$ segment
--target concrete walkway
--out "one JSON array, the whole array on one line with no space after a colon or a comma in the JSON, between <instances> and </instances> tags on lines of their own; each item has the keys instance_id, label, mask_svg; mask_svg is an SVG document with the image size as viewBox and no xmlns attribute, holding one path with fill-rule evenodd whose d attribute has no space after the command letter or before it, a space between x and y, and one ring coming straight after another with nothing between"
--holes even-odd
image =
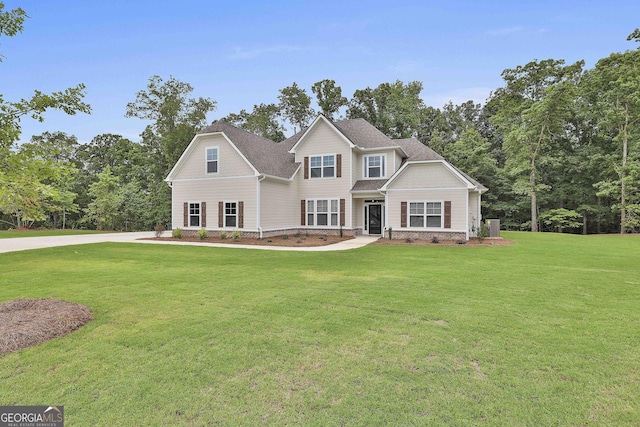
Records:
<instances>
[{"instance_id":1,"label":"concrete walkway","mask_svg":"<svg viewBox=\"0 0 640 427\"><path fill-rule=\"evenodd\" d=\"M119 242L151 244L191 245L215 247L286 251L331 251L357 249L375 241L380 237L370 236L359 236L355 238L330 245L313 247L291 247L225 244L192 242L176 241L140 240L141 239L154 237L154 232L135 232L131 233L112 233L38 237L32 237L0 239L0 253L73 245L109 242Z\"/></svg>"}]
</instances>

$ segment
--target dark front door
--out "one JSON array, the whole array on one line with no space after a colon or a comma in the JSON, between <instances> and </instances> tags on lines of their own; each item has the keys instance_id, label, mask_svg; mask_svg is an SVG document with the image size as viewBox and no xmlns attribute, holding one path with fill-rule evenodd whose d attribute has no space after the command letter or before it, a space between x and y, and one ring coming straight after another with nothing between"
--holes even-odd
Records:
<instances>
[{"instance_id":1,"label":"dark front door","mask_svg":"<svg viewBox=\"0 0 640 427\"><path fill-rule=\"evenodd\" d=\"M369 229L369 234L377 235L378 234L382 234L382 205L369 205L368 209L369 215L368 221Z\"/></svg>"}]
</instances>

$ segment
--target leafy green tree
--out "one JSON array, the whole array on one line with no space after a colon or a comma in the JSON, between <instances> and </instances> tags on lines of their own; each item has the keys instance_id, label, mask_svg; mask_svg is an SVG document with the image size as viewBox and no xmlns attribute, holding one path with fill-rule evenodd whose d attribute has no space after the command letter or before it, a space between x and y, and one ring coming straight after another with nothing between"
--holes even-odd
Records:
<instances>
[{"instance_id":1,"label":"leafy green tree","mask_svg":"<svg viewBox=\"0 0 640 427\"><path fill-rule=\"evenodd\" d=\"M192 85L180 81L171 76L166 82L159 76L155 75L150 78L146 90L137 92L135 101L127 104L125 117L136 117L153 122L145 128L142 134L142 144L146 147L154 165L154 173L157 179L164 179L197 131L206 126L208 113L215 110L217 103L209 98L187 98L193 90Z\"/></svg>"},{"instance_id":2,"label":"leafy green tree","mask_svg":"<svg viewBox=\"0 0 640 427\"><path fill-rule=\"evenodd\" d=\"M407 138L417 135L425 106L420 96L423 87L421 82L415 81L404 84L399 80L394 83L383 83L374 89L368 88L361 90L356 90L349 104L347 115L348 119L363 118L387 135L393 138Z\"/></svg>"},{"instance_id":3,"label":"leafy green tree","mask_svg":"<svg viewBox=\"0 0 640 427\"><path fill-rule=\"evenodd\" d=\"M126 117L135 117L152 121L141 134L143 148L147 157L148 172L151 178L146 188L149 201L149 212L154 222L168 224L170 220L171 193L169 188L163 181L196 133L207 125L207 114L216 109L216 102L208 98L188 98L189 94L193 91L193 87L172 77L165 81L157 75L151 77L146 90L139 91L134 102L128 103L126 109Z\"/></svg>"},{"instance_id":4,"label":"leafy green tree","mask_svg":"<svg viewBox=\"0 0 640 427\"><path fill-rule=\"evenodd\" d=\"M342 96L342 90L340 86L336 86L334 80L325 79L325 80L320 81L313 84L311 90L315 94L318 106L319 106L323 115L332 120L338 112L340 108L348 104L347 98Z\"/></svg>"},{"instance_id":5,"label":"leafy green tree","mask_svg":"<svg viewBox=\"0 0 640 427\"><path fill-rule=\"evenodd\" d=\"M575 211L562 208L557 209L552 209L541 213L540 218L544 224L548 225L560 232L567 228L577 228L581 226L582 215Z\"/></svg>"},{"instance_id":6,"label":"leafy green tree","mask_svg":"<svg viewBox=\"0 0 640 427\"><path fill-rule=\"evenodd\" d=\"M291 86L286 87L280 90L279 101L279 106L283 115L293 126L294 133L296 133L309 125L316 113L311 107L311 97L307 94L305 90L300 88L295 81Z\"/></svg>"},{"instance_id":7,"label":"leafy green tree","mask_svg":"<svg viewBox=\"0 0 640 427\"><path fill-rule=\"evenodd\" d=\"M531 231L538 231L538 193L549 189L548 185L540 180L540 168L546 157L551 155L551 147L565 131L564 126L571 111L577 92L577 84L582 72L583 60L571 65L565 66L563 60L548 60L530 62L524 66L504 70L502 76L506 84L494 92L492 99L497 107L497 112L492 118L493 122L504 137L503 147L507 156L505 165L515 179L514 192L529 196L531 205L531 217L530 221Z\"/></svg>"},{"instance_id":8,"label":"leafy green tree","mask_svg":"<svg viewBox=\"0 0 640 427\"><path fill-rule=\"evenodd\" d=\"M280 114L280 108L275 104L261 104L255 106L250 114L245 109L241 110L239 114L231 113L223 119L229 123L255 134L275 142L280 142L285 139L284 128L279 120Z\"/></svg>"},{"instance_id":9,"label":"leafy green tree","mask_svg":"<svg viewBox=\"0 0 640 427\"><path fill-rule=\"evenodd\" d=\"M609 57L601 59L587 75L586 86L595 113L600 119L598 125L612 145L617 148L610 151L606 158L615 173L597 183L599 195L612 198L617 201L614 205L614 209L620 212L620 232L624 234L626 230L636 228L633 224L640 213L634 209L639 197L635 190L638 186L634 171L639 168L638 139L640 132L640 49L618 53L612 53ZM630 212L632 218L627 218Z\"/></svg>"},{"instance_id":10,"label":"leafy green tree","mask_svg":"<svg viewBox=\"0 0 640 427\"><path fill-rule=\"evenodd\" d=\"M120 213L119 209L124 197L120 192L120 181L118 177L113 174L108 165L103 171L97 175L98 181L92 184L89 189L89 194L92 199L86 210L85 221L96 224L97 230L114 230L119 224Z\"/></svg>"},{"instance_id":11,"label":"leafy green tree","mask_svg":"<svg viewBox=\"0 0 640 427\"><path fill-rule=\"evenodd\" d=\"M4 11L5 6L3 2L0 2L0 36L6 36L11 37L15 36L19 33L22 33L23 29L24 20L28 17L25 11L21 8L17 8L10 11ZM0 53L0 63L4 58Z\"/></svg>"}]
</instances>

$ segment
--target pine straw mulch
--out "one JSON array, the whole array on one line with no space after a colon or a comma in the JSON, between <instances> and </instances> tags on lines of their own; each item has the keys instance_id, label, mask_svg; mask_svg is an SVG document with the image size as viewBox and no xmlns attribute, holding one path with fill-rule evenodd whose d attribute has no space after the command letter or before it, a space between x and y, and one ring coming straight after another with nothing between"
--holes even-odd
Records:
<instances>
[{"instance_id":1,"label":"pine straw mulch","mask_svg":"<svg viewBox=\"0 0 640 427\"><path fill-rule=\"evenodd\" d=\"M402 239L380 239L373 243L373 245L392 245L415 246L504 246L513 245L512 241L499 237L497 238L486 238L481 241L476 238L472 238L467 241L447 240L442 240L437 243L432 242L431 240L409 239L408 240Z\"/></svg>"},{"instance_id":2,"label":"pine straw mulch","mask_svg":"<svg viewBox=\"0 0 640 427\"><path fill-rule=\"evenodd\" d=\"M233 245L279 246L286 247L313 247L329 245L354 238L350 236L346 236L342 237L329 235L310 235L300 234L298 235L292 235L276 236L262 239L241 237L235 240L230 237L223 239L216 235L211 235L205 239L201 239L196 236L185 236L180 239L172 237L145 238L140 240L153 240L200 243L218 243Z\"/></svg>"},{"instance_id":3,"label":"pine straw mulch","mask_svg":"<svg viewBox=\"0 0 640 427\"><path fill-rule=\"evenodd\" d=\"M69 333L78 329L92 319L92 312L82 305L65 301L52 299L41 299L29 300L20 299L0 304L0 355L22 349Z\"/></svg>"}]
</instances>

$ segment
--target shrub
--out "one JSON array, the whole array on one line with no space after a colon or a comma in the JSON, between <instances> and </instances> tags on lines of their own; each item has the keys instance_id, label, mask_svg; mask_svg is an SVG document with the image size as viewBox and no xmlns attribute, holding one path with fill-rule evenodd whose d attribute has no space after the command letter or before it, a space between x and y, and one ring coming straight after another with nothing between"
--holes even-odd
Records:
<instances>
[{"instance_id":1,"label":"shrub","mask_svg":"<svg viewBox=\"0 0 640 427\"><path fill-rule=\"evenodd\" d=\"M489 231L488 227L487 226L484 222L481 222L480 225L477 235L478 240L481 244L485 238L488 237Z\"/></svg>"},{"instance_id":2,"label":"shrub","mask_svg":"<svg viewBox=\"0 0 640 427\"><path fill-rule=\"evenodd\" d=\"M268 238L267 241L269 243L271 243L273 240L270 238Z\"/></svg>"},{"instance_id":3,"label":"shrub","mask_svg":"<svg viewBox=\"0 0 640 427\"><path fill-rule=\"evenodd\" d=\"M228 235L227 231L223 230L220 233L220 238L224 240L225 239L229 236Z\"/></svg>"},{"instance_id":4,"label":"shrub","mask_svg":"<svg viewBox=\"0 0 640 427\"><path fill-rule=\"evenodd\" d=\"M182 239L183 237L183 231L181 228L177 228L172 231L172 237L179 239Z\"/></svg>"},{"instance_id":5,"label":"shrub","mask_svg":"<svg viewBox=\"0 0 640 427\"><path fill-rule=\"evenodd\" d=\"M299 239L295 242L299 244L300 243L302 243L302 241L303 240Z\"/></svg>"},{"instance_id":6,"label":"shrub","mask_svg":"<svg viewBox=\"0 0 640 427\"><path fill-rule=\"evenodd\" d=\"M456 243L460 245L463 245L467 243L467 241L462 239L460 241L459 239Z\"/></svg>"},{"instance_id":7,"label":"shrub","mask_svg":"<svg viewBox=\"0 0 640 427\"><path fill-rule=\"evenodd\" d=\"M437 236L433 236L431 239L431 243L437 244L441 242L440 241L438 237Z\"/></svg>"},{"instance_id":8,"label":"shrub","mask_svg":"<svg viewBox=\"0 0 640 427\"><path fill-rule=\"evenodd\" d=\"M156 238L160 238L165 230L165 228L163 224L157 223L154 227L154 233Z\"/></svg>"},{"instance_id":9,"label":"shrub","mask_svg":"<svg viewBox=\"0 0 640 427\"><path fill-rule=\"evenodd\" d=\"M285 234L284 234L281 236L283 240L287 240L289 239L289 235Z\"/></svg>"},{"instance_id":10,"label":"shrub","mask_svg":"<svg viewBox=\"0 0 640 427\"><path fill-rule=\"evenodd\" d=\"M242 234L240 230L234 230L231 234L231 236L232 240L236 241L240 239L241 235Z\"/></svg>"},{"instance_id":11,"label":"shrub","mask_svg":"<svg viewBox=\"0 0 640 427\"><path fill-rule=\"evenodd\" d=\"M412 243L415 241L411 238L409 237L405 239L406 243Z\"/></svg>"},{"instance_id":12,"label":"shrub","mask_svg":"<svg viewBox=\"0 0 640 427\"><path fill-rule=\"evenodd\" d=\"M197 235L200 240L203 240L207 238L208 237L208 233L206 229L204 228L202 228L197 231Z\"/></svg>"}]
</instances>

